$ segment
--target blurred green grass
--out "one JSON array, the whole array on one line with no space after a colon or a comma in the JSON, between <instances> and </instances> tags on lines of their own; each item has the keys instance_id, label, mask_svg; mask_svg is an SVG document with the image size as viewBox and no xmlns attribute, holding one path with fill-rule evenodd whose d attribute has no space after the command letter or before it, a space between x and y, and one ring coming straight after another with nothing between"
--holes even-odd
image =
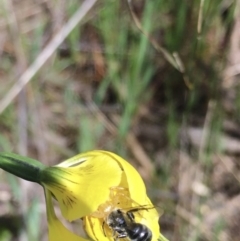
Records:
<instances>
[{"instance_id":1,"label":"blurred green grass","mask_svg":"<svg viewBox=\"0 0 240 241\"><path fill-rule=\"evenodd\" d=\"M140 166L132 150L135 146L125 140L131 132L143 143L141 147L148 154L154 166L155 176L152 182L148 180L154 187L148 192L153 193L160 189L172 193L177 192L178 178L178 151L181 150L179 129L197 122L197 126L204 126L204 120L208 112L208 102L214 100L217 104L209 124L210 128L207 141L203 147L204 161L199 160L198 149L185 150L192 158L192 162L199 162L207 173L204 177L204 183L210 183L213 153L221 152L221 147L217 140L222 133L224 119L228 114L221 104L222 92L221 86L222 68L226 65L230 33L235 17L235 1L226 6L226 1L222 0L204 1L203 12L202 32L198 34L197 30L200 1L178 0L132 1L133 8L145 31L171 54L177 53L185 68L184 74L180 72L169 63L162 53L152 46L147 36L141 33L135 25L128 8L127 2L107 0L98 4L87 22L73 30L58 52L27 86L27 133L29 141L27 145L28 154L48 164L53 164L79 152L100 148L116 152L132 162L136 167ZM19 99L0 115L0 150L18 152L18 146L21 141L18 130L23 127L18 124L19 112ZM45 16L29 34L21 33L24 49L29 65L37 56L46 42L45 37L54 33L48 30L55 20ZM15 53L5 48L2 53L0 70L4 78L0 83L9 86L17 79ZM34 202L27 216L25 230L28 240L40 240L41 232L39 222L41 215L38 211L38 201ZM201 230L190 237L188 225L179 223L178 232L182 234L179 239L174 236L176 221L172 221L170 228L163 226L173 240L202 240ZM163 202L163 209L168 210L168 217L174 220L176 200L156 197L155 203ZM153 140L151 134L142 134L141 130L144 123L157 125L162 131L163 135ZM79 1L72 0L65 3L64 16L69 19L79 6ZM11 183L4 173L5 180L11 187L14 196L18 197L15 178ZM8 231L4 230L0 232L0 240L10 240ZM94 102L99 109L93 111L88 105ZM115 131L111 132L107 127L108 122L112 123ZM185 80L186 76L194 88L189 88ZM103 113L107 120L103 122L98 113ZM4 87L0 93L2 98L8 88ZM216 235L223 227L219 224L216 228ZM232 116L237 119L239 115L237 110ZM160 152L164 153L160 161L157 157ZM56 10L57 5L52 4L52 11ZM199 207L206 201L200 199Z\"/></svg>"}]
</instances>

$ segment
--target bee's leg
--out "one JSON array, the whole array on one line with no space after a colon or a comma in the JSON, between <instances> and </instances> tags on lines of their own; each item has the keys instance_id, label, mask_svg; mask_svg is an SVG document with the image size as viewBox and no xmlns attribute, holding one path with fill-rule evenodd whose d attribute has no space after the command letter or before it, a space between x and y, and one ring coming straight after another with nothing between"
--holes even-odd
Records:
<instances>
[{"instance_id":1,"label":"bee's leg","mask_svg":"<svg viewBox=\"0 0 240 241\"><path fill-rule=\"evenodd\" d=\"M115 241L119 241L118 237L119 239L119 237L116 233L116 231L112 230L112 236L114 240Z\"/></svg>"},{"instance_id":2,"label":"bee's leg","mask_svg":"<svg viewBox=\"0 0 240 241\"><path fill-rule=\"evenodd\" d=\"M127 238L127 236L124 232L124 234L119 234L116 236L116 240L119 241L117 240L122 239Z\"/></svg>"},{"instance_id":3,"label":"bee's leg","mask_svg":"<svg viewBox=\"0 0 240 241\"><path fill-rule=\"evenodd\" d=\"M126 211L127 217L128 217L130 221L134 222L134 217L135 219L133 212L132 211L128 211L127 213Z\"/></svg>"}]
</instances>

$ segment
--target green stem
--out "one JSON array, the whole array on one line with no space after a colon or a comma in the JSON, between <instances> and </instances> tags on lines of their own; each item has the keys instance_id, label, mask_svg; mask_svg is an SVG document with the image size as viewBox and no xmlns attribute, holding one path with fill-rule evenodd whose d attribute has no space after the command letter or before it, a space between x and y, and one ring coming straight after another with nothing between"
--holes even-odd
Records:
<instances>
[{"instance_id":1,"label":"green stem","mask_svg":"<svg viewBox=\"0 0 240 241\"><path fill-rule=\"evenodd\" d=\"M0 168L1 168L6 171L19 177L29 181L34 182L40 183L40 172L47 167L38 161L27 157L24 157L16 154L0 152Z\"/></svg>"},{"instance_id":2,"label":"green stem","mask_svg":"<svg viewBox=\"0 0 240 241\"><path fill-rule=\"evenodd\" d=\"M160 235L159 240L162 241L170 241L166 238L160 233Z\"/></svg>"}]
</instances>

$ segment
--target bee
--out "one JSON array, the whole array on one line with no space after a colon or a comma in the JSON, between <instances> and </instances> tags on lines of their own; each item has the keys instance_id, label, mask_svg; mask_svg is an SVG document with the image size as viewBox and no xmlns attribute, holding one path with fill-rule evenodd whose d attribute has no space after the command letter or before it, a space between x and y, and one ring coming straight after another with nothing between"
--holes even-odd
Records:
<instances>
[{"instance_id":1,"label":"bee","mask_svg":"<svg viewBox=\"0 0 240 241\"><path fill-rule=\"evenodd\" d=\"M110 190L110 198L105 203L101 204L95 212L88 216L85 220L85 226L88 225L88 230L91 230L92 237L96 240L100 240L97 238L96 231L99 236L99 231L102 230L102 236L101 240L112 240L118 241L122 240L135 241L151 241L153 236L151 229L146 225L141 220L145 219L145 213L142 211L147 211L151 209L155 209L155 207L151 205L140 205L130 198L129 191L127 188L119 187L112 187ZM98 223L102 225L97 229L98 224ZM146 219L145 222L146 224L148 223Z\"/></svg>"},{"instance_id":2,"label":"bee","mask_svg":"<svg viewBox=\"0 0 240 241\"><path fill-rule=\"evenodd\" d=\"M115 210L108 215L106 222L108 226L112 229L113 233L114 240L117 241L123 238L127 238L131 241L151 241L152 239L152 233L150 229L145 225L140 223L135 222L133 212L140 210L137 208L129 211L125 213L122 210L118 209Z\"/></svg>"}]
</instances>

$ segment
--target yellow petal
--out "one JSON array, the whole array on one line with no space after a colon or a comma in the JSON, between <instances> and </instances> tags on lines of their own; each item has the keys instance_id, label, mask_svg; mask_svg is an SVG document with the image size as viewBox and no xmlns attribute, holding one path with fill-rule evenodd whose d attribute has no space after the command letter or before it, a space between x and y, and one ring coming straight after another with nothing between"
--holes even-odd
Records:
<instances>
[{"instance_id":1,"label":"yellow petal","mask_svg":"<svg viewBox=\"0 0 240 241\"><path fill-rule=\"evenodd\" d=\"M67 167L66 163L70 163L69 159L66 162L54 167L50 167L44 170L41 175L42 175L41 180L44 186L50 190L59 202L62 214L67 220L75 220L87 215L97 210L98 206L106 201L109 197L110 187L117 186L121 183L123 172L117 162L112 160L112 158L106 155L90 155L85 155L83 154L73 158L78 161L85 157L87 161L82 161L74 165L73 163Z\"/></svg>"},{"instance_id":2,"label":"yellow petal","mask_svg":"<svg viewBox=\"0 0 240 241\"><path fill-rule=\"evenodd\" d=\"M60 222L56 216L54 211L52 202L51 197L51 193L47 190L45 190L46 202L47 207L47 211L49 234L49 241L59 241L63 240L76 241L89 241L89 239L85 239L79 236L78 236L70 231Z\"/></svg>"},{"instance_id":3,"label":"yellow petal","mask_svg":"<svg viewBox=\"0 0 240 241\"><path fill-rule=\"evenodd\" d=\"M141 177L134 167L131 165L129 163L119 156L113 153L105 151L94 151L100 154L98 155L105 155L110 157L111 159L116 161L120 165L124 172L124 176L122 179L122 185L120 186L126 187L130 190L129 191L131 199L141 205L144 205L146 194L146 190L145 185Z\"/></svg>"},{"instance_id":4,"label":"yellow petal","mask_svg":"<svg viewBox=\"0 0 240 241\"><path fill-rule=\"evenodd\" d=\"M88 217L90 216L87 216L83 218L84 228L89 236L92 240L107 241L113 241L112 234L112 233L107 225L104 221L103 219Z\"/></svg>"},{"instance_id":5,"label":"yellow petal","mask_svg":"<svg viewBox=\"0 0 240 241\"><path fill-rule=\"evenodd\" d=\"M130 197L135 201L141 205L144 205L146 193L146 190L145 185L141 177L134 167L122 158L114 153L100 150L94 150L96 151L91 151L86 153L80 154L63 162L57 166L66 167L70 167L75 166L85 161L93 163L95 166L97 161L98 163L100 159L104 160L105 163L116 162L119 166L123 173L122 172L122 177L120 185L121 187L128 188L130 193ZM116 170L109 168L109 171L111 175L115 175L114 171ZM104 165L103 168L105 168ZM106 168L108 168L107 165Z\"/></svg>"}]
</instances>

